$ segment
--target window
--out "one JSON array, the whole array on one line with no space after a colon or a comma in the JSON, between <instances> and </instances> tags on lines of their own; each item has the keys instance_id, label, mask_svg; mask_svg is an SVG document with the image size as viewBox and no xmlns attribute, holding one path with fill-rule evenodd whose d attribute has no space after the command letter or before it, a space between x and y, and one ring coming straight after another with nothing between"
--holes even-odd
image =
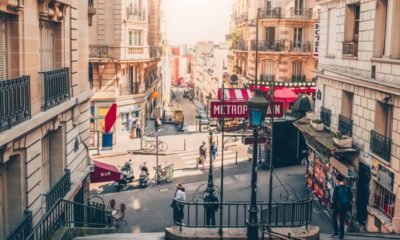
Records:
<instances>
[{"instance_id":1,"label":"window","mask_svg":"<svg viewBox=\"0 0 400 240\"><path fill-rule=\"evenodd\" d=\"M297 60L293 62L292 65L292 74L293 76L297 76L302 75L302 62L299 60Z\"/></svg>"},{"instance_id":2,"label":"window","mask_svg":"<svg viewBox=\"0 0 400 240\"><path fill-rule=\"evenodd\" d=\"M43 71L47 71L54 70L55 68L55 34L55 23L54 23L47 21L40 21L40 51L39 49L40 55L40 70Z\"/></svg>"},{"instance_id":3,"label":"window","mask_svg":"<svg viewBox=\"0 0 400 240\"><path fill-rule=\"evenodd\" d=\"M375 189L373 197L374 199L374 207L381 211L382 212L388 217L391 219L393 218L395 205L395 194L388 190L382 186L377 182L375 182Z\"/></svg>"},{"instance_id":4,"label":"window","mask_svg":"<svg viewBox=\"0 0 400 240\"><path fill-rule=\"evenodd\" d=\"M336 34L337 18L337 14L338 10L335 8L331 9L329 9L328 16L329 14L328 23L328 35L327 40L328 44L327 49L327 54L331 54L333 55L335 54L336 42Z\"/></svg>"},{"instance_id":5,"label":"window","mask_svg":"<svg viewBox=\"0 0 400 240\"><path fill-rule=\"evenodd\" d=\"M266 30L266 42L269 43L274 43L275 41L275 27L268 27L264 30Z\"/></svg>"},{"instance_id":6,"label":"window","mask_svg":"<svg viewBox=\"0 0 400 240\"><path fill-rule=\"evenodd\" d=\"M274 61L270 60L266 60L261 62L261 70L262 74L261 75L260 80L267 81L273 81L275 76L275 70Z\"/></svg>"},{"instance_id":7,"label":"window","mask_svg":"<svg viewBox=\"0 0 400 240\"><path fill-rule=\"evenodd\" d=\"M343 91L342 98L342 115L348 118L352 118L352 114L353 98L354 94L351 92Z\"/></svg>"},{"instance_id":8,"label":"window","mask_svg":"<svg viewBox=\"0 0 400 240\"><path fill-rule=\"evenodd\" d=\"M303 28L294 27L296 28L294 28L293 47L295 49L300 49L302 48L303 34Z\"/></svg>"},{"instance_id":9,"label":"window","mask_svg":"<svg viewBox=\"0 0 400 240\"><path fill-rule=\"evenodd\" d=\"M304 8L304 0L295 0L295 9L299 11L302 11Z\"/></svg>"},{"instance_id":10,"label":"window","mask_svg":"<svg viewBox=\"0 0 400 240\"><path fill-rule=\"evenodd\" d=\"M374 57L382 57L385 53L385 45L386 45L385 41L391 37L387 36L385 36L389 34L386 30L388 19L388 15L387 0L378 0L377 3L376 13L375 24L375 35L374 40L375 38L374 49Z\"/></svg>"},{"instance_id":11,"label":"window","mask_svg":"<svg viewBox=\"0 0 400 240\"><path fill-rule=\"evenodd\" d=\"M8 45L9 23L8 16L4 14L0 14L0 80L3 80L8 79L8 74L9 64L8 66L9 58L8 51L9 47Z\"/></svg>"},{"instance_id":12,"label":"window","mask_svg":"<svg viewBox=\"0 0 400 240\"><path fill-rule=\"evenodd\" d=\"M400 33L399 29L400 23L400 1L396 0L397 1L391 1L391 5L392 3L394 5L392 9L393 13L393 22L391 30L393 29L392 34L393 32L392 39L392 46L391 57L396 59L400 59L400 40L399 42L400 37ZM393 30L396 29L397 27L397 30Z\"/></svg>"},{"instance_id":13,"label":"window","mask_svg":"<svg viewBox=\"0 0 400 240\"><path fill-rule=\"evenodd\" d=\"M139 89L139 85L137 81L136 74L136 67L132 66L128 68L128 76L129 82L131 89L131 94L137 94Z\"/></svg>"},{"instance_id":14,"label":"window","mask_svg":"<svg viewBox=\"0 0 400 240\"><path fill-rule=\"evenodd\" d=\"M133 30L129 31L129 46L141 46L141 32L138 30Z\"/></svg>"},{"instance_id":15,"label":"window","mask_svg":"<svg viewBox=\"0 0 400 240\"><path fill-rule=\"evenodd\" d=\"M391 122L392 124L392 114L393 110L392 109L392 105L387 103L388 102L382 102L378 101L376 104L375 121L375 128L376 132L388 138L391 138L391 133L392 127ZM388 97L383 100L386 101L385 99L391 99Z\"/></svg>"},{"instance_id":16,"label":"window","mask_svg":"<svg viewBox=\"0 0 400 240\"><path fill-rule=\"evenodd\" d=\"M355 4L353 5L347 5L345 13L346 14L345 23L345 37L344 41L347 42L352 42L357 43L358 41L359 32L360 12L360 6L359 4Z\"/></svg>"}]
</instances>

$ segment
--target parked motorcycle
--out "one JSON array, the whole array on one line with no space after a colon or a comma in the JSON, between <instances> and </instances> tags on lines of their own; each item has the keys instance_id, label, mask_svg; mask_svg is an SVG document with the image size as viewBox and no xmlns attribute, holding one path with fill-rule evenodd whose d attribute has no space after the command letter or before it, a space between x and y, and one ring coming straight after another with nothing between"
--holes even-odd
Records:
<instances>
[{"instance_id":1,"label":"parked motorcycle","mask_svg":"<svg viewBox=\"0 0 400 240\"><path fill-rule=\"evenodd\" d=\"M149 173L148 169L146 165L146 162L142 163L139 168L141 169L140 170L139 183L140 187L144 188L148 186L149 180Z\"/></svg>"},{"instance_id":2,"label":"parked motorcycle","mask_svg":"<svg viewBox=\"0 0 400 240\"><path fill-rule=\"evenodd\" d=\"M133 169L131 165L132 165L132 160L130 159L128 163L127 161L121 169L121 175L120 180L114 183L114 185L117 191L120 191L128 186L128 183L132 183L135 178L133 174Z\"/></svg>"}]
</instances>

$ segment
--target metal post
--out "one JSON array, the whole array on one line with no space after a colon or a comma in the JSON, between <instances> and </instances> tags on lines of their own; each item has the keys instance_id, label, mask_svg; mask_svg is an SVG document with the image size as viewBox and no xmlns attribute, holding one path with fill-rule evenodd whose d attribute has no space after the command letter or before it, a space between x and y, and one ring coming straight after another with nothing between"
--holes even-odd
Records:
<instances>
[{"instance_id":1,"label":"metal post","mask_svg":"<svg viewBox=\"0 0 400 240\"><path fill-rule=\"evenodd\" d=\"M258 218L257 213L258 211L256 203L257 195L257 170L258 144L258 128L255 127L253 130L253 150L252 165L251 188L251 201L250 206L248 210L249 216L247 223L247 239L259 240L258 227ZM256 40L255 63L255 89L257 89L258 67L258 37L259 33L258 29L259 13L259 9L257 9L256 26Z\"/></svg>"},{"instance_id":2,"label":"metal post","mask_svg":"<svg viewBox=\"0 0 400 240\"><path fill-rule=\"evenodd\" d=\"M158 136L159 138L158 133L157 131L156 136L156 183L158 186L159 182L159 155L158 151L159 145Z\"/></svg>"},{"instance_id":3,"label":"metal post","mask_svg":"<svg viewBox=\"0 0 400 240\"><path fill-rule=\"evenodd\" d=\"M273 155L274 143L273 139L274 129L274 116L275 112L274 101L274 79L272 80L271 93L271 104L270 102L271 110L271 140L270 145L271 149L270 154L270 170L269 189L269 196L268 209L269 207L268 216L268 220L269 228L271 228L272 216L272 199L273 179Z\"/></svg>"},{"instance_id":4,"label":"metal post","mask_svg":"<svg viewBox=\"0 0 400 240\"><path fill-rule=\"evenodd\" d=\"M237 166L238 160L237 162L238 158L238 152L236 150L235 162Z\"/></svg>"},{"instance_id":5,"label":"metal post","mask_svg":"<svg viewBox=\"0 0 400 240\"><path fill-rule=\"evenodd\" d=\"M209 133L209 152L210 162L208 178L208 183L206 191L210 193L210 194L214 192L215 191L214 186L213 180L212 163L213 162L212 157L212 152L211 147L212 143L213 133L210 128Z\"/></svg>"},{"instance_id":6,"label":"metal post","mask_svg":"<svg viewBox=\"0 0 400 240\"><path fill-rule=\"evenodd\" d=\"M98 131L97 134L97 155L99 155L100 141L99 143L100 139L100 131Z\"/></svg>"},{"instance_id":7,"label":"metal post","mask_svg":"<svg viewBox=\"0 0 400 240\"><path fill-rule=\"evenodd\" d=\"M186 139L184 139L184 151L186 151Z\"/></svg>"},{"instance_id":8,"label":"metal post","mask_svg":"<svg viewBox=\"0 0 400 240\"><path fill-rule=\"evenodd\" d=\"M223 123L221 128L222 132L221 153L221 180L220 187L221 191L220 196L220 219L219 234L221 238L222 240L223 238L223 231L222 227L223 223L223 199L224 179L224 147L225 149L224 143L225 145L224 136L224 103L225 99L224 90L224 82L222 82L222 104L221 102L222 108L222 123Z\"/></svg>"}]
</instances>

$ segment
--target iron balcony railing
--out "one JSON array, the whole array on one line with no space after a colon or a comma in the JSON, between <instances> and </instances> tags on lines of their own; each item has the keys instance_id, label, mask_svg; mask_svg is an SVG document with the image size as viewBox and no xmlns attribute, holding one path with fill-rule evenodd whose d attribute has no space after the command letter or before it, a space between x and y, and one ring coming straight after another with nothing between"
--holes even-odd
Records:
<instances>
[{"instance_id":1,"label":"iron balcony railing","mask_svg":"<svg viewBox=\"0 0 400 240\"><path fill-rule=\"evenodd\" d=\"M370 150L377 155L387 161L390 162L391 152L391 139L385 136L380 134L373 130L371 130L371 137Z\"/></svg>"},{"instance_id":2,"label":"iron balcony railing","mask_svg":"<svg viewBox=\"0 0 400 240\"><path fill-rule=\"evenodd\" d=\"M149 49L150 58L156 58L161 56L161 48L157 46L151 46Z\"/></svg>"},{"instance_id":3,"label":"iron balcony railing","mask_svg":"<svg viewBox=\"0 0 400 240\"><path fill-rule=\"evenodd\" d=\"M56 230L62 227L73 227L80 226L92 228L97 228L112 227L113 222L111 212L98 208L91 206L84 205L79 203L69 201L62 199L58 199L50 210L46 212L46 213L36 226L33 229L30 235L25 240L46 240L51 239Z\"/></svg>"},{"instance_id":4,"label":"iron balcony railing","mask_svg":"<svg viewBox=\"0 0 400 240\"><path fill-rule=\"evenodd\" d=\"M304 41L298 42L300 41L292 41L290 44L290 49L291 51L302 52L311 52L312 48L312 43L309 41Z\"/></svg>"},{"instance_id":5,"label":"iron balcony railing","mask_svg":"<svg viewBox=\"0 0 400 240\"><path fill-rule=\"evenodd\" d=\"M281 18L281 8L279 7L274 7L276 8L271 8L261 9L260 11L259 18L262 19L277 19Z\"/></svg>"},{"instance_id":6,"label":"iron balcony railing","mask_svg":"<svg viewBox=\"0 0 400 240\"><path fill-rule=\"evenodd\" d=\"M7 240L23 240L27 239L28 235L32 232L32 212L30 211L25 211L24 214L24 219L20 225L11 233L10 233L6 239Z\"/></svg>"},{"instance_id":7,"label":"iron balcony railing","mask_svg":"<svg viewBox=\"0 0 400 240\"><path fill-rule=\"evenodd\" d=\"M354 42L343 42L343 55L353 56L357 56L358 54L358 43Z\"/></svg>"},{"instance_id":8,"label":"iron balcony railing","mask_svg":"<svg viewBox=\"0 0 400 240\"><path fill-rule=\"evenodd\" d=\"M127 17L128 19L132 19L141 21L145 21L146 19L146 14L145 10L140 10L136 8L131 7L127 7Z\"/></svg>"},{"instance_id":9,"label":"iron balcony railing","mask_svg":"<svg viewBox=\"0 0 400 240\"><path fill-rule=\"evenodd\" d=\"M353 120L344 116L345 115L339 114L339 118L338 129L341 134L345 135L352 136L352 132Z\"/></svg>"},{"instance_id":10,"label":"iron balcony railing","mask_svg":"<svg viewBox=\"0 0 400 240\"><path fill-rule=\"evenodd\" d=\"M306 76L304 75L292 75L292 82L306 82Z\"/></svg>"},{"instance_id":11,"label":"iron balcony railing","mask_svg":"<svg viewBox=\"0 0 400 240\"><path fill-rule=\"evenodd\" d=\"M272 203L272 215L270 227L290 227L307 226L311 223L312 217L312 202L311 198L306 200L289 203ZM183 223L186 228L208 227L212 227L214 228L219 227L219 224L212 226L207 225L205 211L206 207L209 208L212 206L218 207L220 203L190 202L178 202L183 206L184 214ZM224 216L222 223L224 228L231 228L246 227L247 225L248 209L250 205L250 202L223 202ZM263 225L267 224L269 220L268 206L268 202L257 202L257 207L260 214L260 224ZM220 223L219 219L220 215L216 213L215 217L216 223Z\"/></svg>"},{"instance_id":12,"label":"iron balcony railing","mask_svg":"<svg viewBox=\"0 0 400 240\"><path fill-rule=\"evenodd\" d=\"M331 120L331 110L324 107L321 107L321 109L320 116L321 120L325 126L326 127L329 129L330 128Z\"/></svg>"},{"instance_id":13,"label":"iron balcony railing","mask_svg":"<svg viewBox=\"0 0 400 240\"><path fill-rule=\"evenodd\" d=\"M43 84L43 90L44 106L43 106L45 110L49 108L53 107L66 100L70 99L70 89L69 72L69 68L63 68L61 69L43 72L40 72L42 78Z\"/></svg>"},{"instance_id":14,"label":"iron balcony railing","mask_svg":"<svg viewBox=\"0 0 400 240\"><path fill-rule=\"evenodd\" d=\"M138 94L139 92L139 82L135 82L131 83L131 94Z\"/></svg>"},{"instance_id":15,"label":"iron balcony railing","mask_svg":"<svg viewBox=\"0 0 400 240\"><path fill-rule=\"evenodd\" d=\"M30 76L23 76L18 78L0 81L0 132L4 130L9 129L14 126L30 118L31 116L31 110L30 87Z\"/></svg>"},{"instance_id":16,"label":"iron balcony railing","mask_svg":"<svg viewBox=\"0 0 400 240\"><path fill-rule=\"evenodd\" d=\"M260 74L260 81L274 81L275 79L275 75L265 74Z\"/></svg>"},{"instance_id":17,"label":"iron balcony railing","mask_svg":"<svg viewBox=\"0 0 400 240\"><path fill-rule=\"evenodd\" d=\"M52 208L55 203L56 203L58 199L62 198L69 192L71 188L70 171L69 169L65 169L65 173L63 176L50 191L46 194L45 193L46 203L46 209L47 211Z\"/></svg>"},{"instance_id":18,"label":"iron balcony railing","mask_svg":"<svg viewBox=\"0 0 400 240\"><path fill-rule=\"evenodd\" d=\"M243 40L239 40L237 41L232 44L232 48L235 50L243 51L247 51L248 49L247 42Z\"/></svg>"},{"instance_id":19,"label":"iron balcony railing","mask_svg":"<svg viewBox=\"0 0 400 240\"><path fill-rule=\"evenodd\" d=\"M110 48L106 45L90 45L89 48L89 58L108 58L109 56L108 49Z\"/></svg>"},{"instance_id":20,"label":"iron balcony railing","mask_svg":"<svg viewBox=\"0 0 400 240\"><path fill-rule=\"evenodd\" d=\"M256 40L252 40L251 43L251 50L254 51L256 50L257 46L258 46L258 51L266 51L279 52L284 50L284 40L268 41L258 41L258 45L257 44Z\"/></svg>"},{"instance_id":21,"label":"iron balcony railing","mask_svg":"<svg viewBox=\"0 0 400 240\"><path fill-rule=\"evenodd\" d=\"M291 9L290 7L290 16L291 18L306 19L312 19L313 15L313 9L311 8L296 8L292 7Z\"/></svg>"},{"instance_id":22,"label":"iron balcony railing","mask_svg":"<svg viewBox=\"0 0 400 240\"><path fill-rule=\"evenodd\" d=\"M236 24L240 24L246 22L248 22L248 13L244 13L235 18L236 22Z\"/></svg>"}]
</instances>

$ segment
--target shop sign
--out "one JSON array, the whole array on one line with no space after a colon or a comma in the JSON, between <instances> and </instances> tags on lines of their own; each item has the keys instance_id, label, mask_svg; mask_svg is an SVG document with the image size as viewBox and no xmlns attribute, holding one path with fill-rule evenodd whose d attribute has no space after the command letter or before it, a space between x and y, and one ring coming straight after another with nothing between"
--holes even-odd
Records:
<instances>
[{"instance_id":1,"label":"shop sign","mask_svg":"<svg viewBox=\"0 0 400 240\"><path fill-rule=\"evenodd\" d=\"M391 191L392 191L393 187L394 173L382 165L379 165L378 172L378 181L381 185L385 187Z\"/></svg>"},{"instance_id":2,"label":"shop sign","mask_svg":"<svg viewBox=\"0 0 400 240\"><path fill-rule=\"evenodd\" d=\"M211 111L210 114L211 118L222 118L222 111L223 109L225 119L226 118L248 118L248 108L245 101L233 101L225 102L224 104L224 108L222 108L222 104L221 101L214 101L210 102L210 107ZM274 117L277 118L283 118L285 110L283 102L276 102L272 105L274 105ZM271 105L268 105L267 110L266 117L268 118L272 116L272 110Z\"/></svg>"},{"instance_id":3,"label":"shop sign","mask_svg":"<svg viewBox=\"0 0 400 240\"><path fill-rule=\"evenodd\" d=\"M318 61L319 52L319 48L320 34L320 25L319 23L315 23L314 30L314 45L313 49L314 48L313 53L314 59L315 57Z\"/></svg>"}]
</instances>

